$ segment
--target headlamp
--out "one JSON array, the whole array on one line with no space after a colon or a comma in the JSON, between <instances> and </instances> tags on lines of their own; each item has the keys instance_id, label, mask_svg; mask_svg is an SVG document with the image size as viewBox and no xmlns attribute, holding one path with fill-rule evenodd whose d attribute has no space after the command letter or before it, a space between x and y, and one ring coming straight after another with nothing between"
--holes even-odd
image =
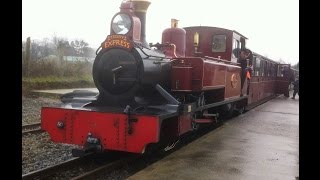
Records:
<instances>
[{"instance_id":1,"label":"headlamp","mask_svg":"<svg viewBox=\"0 0 320 180\"><path fill-rule=\"evenodd\" d=\"M120 14L116 15L112 21L112 31L113 29L114 33L119 34L127 34L130 30L132 24L131 17L130 19L129 15L125 14Z\"/></svg>"}]
</instances>

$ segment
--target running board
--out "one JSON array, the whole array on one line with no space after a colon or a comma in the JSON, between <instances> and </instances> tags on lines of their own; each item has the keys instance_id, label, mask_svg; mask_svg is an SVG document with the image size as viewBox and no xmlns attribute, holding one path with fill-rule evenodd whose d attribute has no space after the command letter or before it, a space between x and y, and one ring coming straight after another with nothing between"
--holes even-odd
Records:
<instances>
[{"instance_id":1,"label":"running board","mask_svg":"<svg viewBox=\"0 0 320 180\"><path fill-rule=\"evenodd\" d=\"M195 111L199 111L214 107L220 106L223 105L230 103L235 102L246 100L249 98L247 96L243 96L241 97L232 99L226 100L219 102L208 104L197 108Z\"/></svg>"},{"instance_id":2,"label":"running board","mask_svg":"<svg viewBox=\"0 0 320 180\"><path fill-rule=\"evenodd\" d=\"M198 124L202 124L213 123L217 121L213 119L196 119L192 121Z\"/></svg>"},{"instance_id":3,"label":"running board","mask_svg":"<svg viewBox=\"0 0 320 180\"><path fill-rule=\"evenodd\" d=\"M210 114L204 113L203 116L212 117L218 117L218 114Z\"/></svg>"}]
</instances>

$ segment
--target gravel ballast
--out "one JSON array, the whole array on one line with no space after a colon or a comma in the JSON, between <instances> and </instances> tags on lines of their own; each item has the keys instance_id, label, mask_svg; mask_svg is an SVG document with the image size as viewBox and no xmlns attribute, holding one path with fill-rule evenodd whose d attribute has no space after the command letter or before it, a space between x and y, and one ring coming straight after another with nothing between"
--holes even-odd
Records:
<instances>
[{"instance_id":1,"label":"gravel ballast","mask_svg":"<svg viewBox=\"0 0 320 180\"><path fill-rule=\"evenodd\" d=\"M35 97L36 98L28 97L24 97L23 95L22 100L22 125L24 125L38 123L40 122L40 117L41 107L47 106L50 107L57 107L61 105L61 103L60 99L55 98Z\"/></svg>"},{"instance_id":2,"label":"gravel ballast","mask_svg":"<svg viewBox=\"0 0 320 180\"><path fill-rule=\"evenodd\" d=\"M30 172L54 165L67 160L73 158L71 154L71 149L78 147L64 144L56 144L50 141L50 136L46 132L38 134L28 134L22 136L22 175ZM40 122L40 117L41 107L46 106L52 107L56 107L60 106L61 102L59 99L39 97L22 97L22 125L31 124Z\"/></svg>"}]
</instances>

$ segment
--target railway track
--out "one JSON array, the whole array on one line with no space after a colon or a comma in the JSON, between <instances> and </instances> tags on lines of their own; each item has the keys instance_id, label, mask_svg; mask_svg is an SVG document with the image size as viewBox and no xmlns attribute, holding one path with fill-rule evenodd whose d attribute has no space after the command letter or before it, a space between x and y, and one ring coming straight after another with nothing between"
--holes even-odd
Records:
<instances>
[{"instance_id":1,"label":"railway track","mask_svg":"<svg viewBox=\"0 0 320 180\"><path fill-rule=\"evenodd\" d=\"M30 124L22 126L22 135L31 134L35 134L44 132L41 128L41 123L33 123L35 124Z\"/></svg>"},{"instance_id":2,"label":"railway track","mask_svg":"<svg viewBox=\"0 0 320 180\"><path fill-rule=\"evenodd\" d=\"M179 149L195 139L200 137L208 132L210 128L203 132L189 138L179 145L174 149L167 152L159 151L155 151L155 152L145 156L141 155L132 155L116 154L110 155L111 159L104 159L97 157L94 158L95 154L88 155L84 157L80 158L73 158L69 160L59 164L28 173L23 175L21 179L69 179L76 180L91 179L95 179L100 178L109 174L114 171L119 169L124 168L128 165L132 168L132 166L135 170L129 174L131 175L137 172L151 164ZM142 165L142 167L139 167L142 162L147 162L146 165ZM96 159L97 161L91 162L92 159ZM68 172L72 172L72 175ZM100 162L96 162L100 160Z\"/></svg>"},{"instance_id":3,"label":"railway track","mask_svg":"<svg viewBox=\"0 0 320 180\"><path fill-rule=\"evenodd\" d=\"M22 175L22 179L26 179L25 180L29 179L33 179L38 177L42 179L56 173L58 171L62 169L70 167L75 165L81 161L82 161L82 158L80 158L76 157L56 165L49 167L38 170Z\"/></svg>"},{"instance_id":4,"label":"railway track","mask_svg":"<svg viewBox=\"0 0 320 180\"><path fill-rule=\"evenodd\" d=\"M22 126L22 130L32 129L39 128L41 125L41 123L33 123L35 124L30 124Z\"/></svg>"},{"instance_id":5,"label":"railway track","mask_svg":"<svg viewBox=\"0 0 320 180\"><path fill-rule=\"evenodd\" d=\"M132 158L120 159L115 161L98 167L92 170L82 174L78 176L71 179L72 180L78 180L95 179L102 175L101 174L110 172L114 170L118 169L125 165L134 161L138 159L138 157L130 157Z\"/></svg>"},{"instance_id":6,"label":"railway track","mask_svg":"<svg viewBox=\"0 0 320 180\"><path fill-rule=\"evenodd\" d=\"M94 159L95 154L89 154L84 157L76 157L68 160L59 164L49 167L38 170L22 175L22 180L35 179L47 179L56 175L62 175L64 180L65 178L75 180L89 179L93 179L100 176L103 173L107 173L116 169L120 168L126 164L132 162L136 159L136 156L129 157L125 157L121 159L115 160L106 160L102 164L98 162L90 162L90 160ZM96 167L85 170L85 173L81 173L81 169L87 169L85 166L91 165ZM73 171L72 176L68 175L68 171ZM79 175L74 177L74 176L75 173ZM54 179L59 179L62 177L58 177ZM63 175L66 171L67 175Z\"/></svg>"}]
</instances>

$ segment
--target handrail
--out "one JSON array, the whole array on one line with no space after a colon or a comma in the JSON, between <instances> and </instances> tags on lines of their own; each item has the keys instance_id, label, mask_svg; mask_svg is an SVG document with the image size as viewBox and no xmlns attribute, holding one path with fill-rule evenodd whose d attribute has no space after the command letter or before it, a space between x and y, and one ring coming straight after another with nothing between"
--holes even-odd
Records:
<instances>
[{"instance_id":1,"label":"handrail","mask_svg":"<svg viewBox=\"0 0 320 180\"><path fill-rule=\"evenodd\" d=\"M203 57L211 60L215 60L219 62L222 62L230 64L240 65L240 63L234 62L229 61L220 59L218 58L207 56L205 56Z\"/></svg>"}]
</instances>

